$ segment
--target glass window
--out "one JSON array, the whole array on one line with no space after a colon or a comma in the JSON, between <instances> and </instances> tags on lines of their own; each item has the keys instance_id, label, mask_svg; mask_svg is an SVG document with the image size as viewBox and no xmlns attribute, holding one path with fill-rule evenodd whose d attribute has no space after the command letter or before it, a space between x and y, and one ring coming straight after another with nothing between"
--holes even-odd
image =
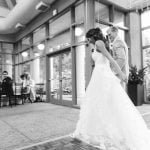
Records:
<instances>
[{"instance_id":1,"label":"glass window","mask_svg":"<svg viewBox=\"0 0 150 150\"><path fill-rule=\"evenodd\" d=\"M20 75L22 74L19 74L19 66L17 65L15 65L15 82L20 82L21 80L20 79Z\"/></svg>"},{"instance_id":2,"label":"glass window","mask_svg":"<svg viewBox=\"0 0 150 150\"><path fill-rule=\"evenodd\" d=\"M144 67L149 66L150 66L150 48L147 48L143 50L143 65Z\"/></svg>"},{"instance_id":3,"label":"glass window","mask_svg":"<svg viewBox=\"0 0 150 150\"><path fill-rule=\"evenodd\" d=\"M149 20L150 16L150 10L148 11L146 11L141 14L141 22L142 28L145 27L150 26L150 18Z\"/></svg>"},{"instance_id":4,"label":"glass window","mask_svg":"<svg viewBox=\"0 0 150 150\"><path fill-rule=\"evenodd\" d=\"M50 28L49 26L50 37L52 37L60 33L65 31L66 29L70 29L71 21L71 17L70 10L69 12L65 14L59 18L49 24Z\"/></svg>"},{"instance_id":5,"label":"glass window","mask_svg":"<svg viewBox=\"0 0 150 150\"><path fill-rule=\"evenodd\" d=\"M6 43L2 43L2 46L3 52L8 53L12 53L13 51L13 44Z\"/></svg>"},{"instance_id":6,"label":"glass window","mask_svg":"<svg viewBox=\"0 0 150 150\"><path fill-rule=\"evenodd\" d=\"M70 32L65 32L67 33L62 34L51 39L47 42L47 49L46 47L47 53L58 50L62 49L66 47L70 46L71 41L71 37Z\"/></svg>"},{"instance_id":7,"label":"glass window","mask_svg":"<svg viewBox=\"0 0 150 150\"><path fill-rule=\"evenodd\" d=\"M108 6L107 6L96 1L95 2L95 15L96 23L98 20L102 20L108 22L109 22L109 10Z\"/></svg>"},{"instance_id":8,"label":"glass window","mask_svg":"<svg viewBox=\"0 0 150 150\"><path fill-rule=\"evenodd\" d=\"M142 44L143 46L150 45L150 29L146 29L148 30L143 30L142 33Z\"/></svg>"},{"instance_id":9,"label":"glass window","mask_svg":"<svg viewBox=\"0 0 150 150\"><path fill-rule=\"evenodd\" d=\"M33 52L32 56L35 57L41 56L45 54L45 42L42 42L37 45L35 47L34 45Z\"/></svg>"},{"instance_id":10,"label":"glass window","mask_svg":"<svg viewBox=\"0 0 150 150\"><path fill-rule=\"evenodd\" d=\"M19 56L17 55L15 55L15 64L18 64L19 62Z\"/></svg>"},{"instance_id":11,"label":"glass window","mask_svg":"<svg viewBox=\"0 0 150 150\"><path fill-rule=\"evenodd\" d=\"M2 59L2 64L10 64L8 65L12 64L12 55L8 54L3 54Z\"/></svg>"},{"instance_id":12,"label":"glass window","mask_svg":"<svg viewBox=\"0 0 150 150\"><path fill-rule=\"evenodd\" d=\"M75 22L78 23L84 22L84 15L85 17L84 12L84 4L83 3L75 7Z\"/></svg>"},{"instance_id":13,"label":"glass window","mask_svg":"<svg viewBox=\"0 0 150 150\"><path fill-rule=\"evenodd\" d=\"M19 66L18 64L18 72L19 76L24 73L23 69L22 65L23 66L21 63Z\"/></svg>"},{"instance_id":14,"label":"glass window","mask_svg":"<svg viewBox=\"0 0 150 150\"><path fill-rule=\"evenodd\" d=\"M19 63L23 62L22 61L22 56L20 52L18 56L19 56Z\"/></svg>"},{"instance_id":15,"label":"glass window","mask_svg":"<svg viewBox=\"0 0 150 150\"><path fill-rule=\"evenodd\" d=\"M35 83L45 83L46 77L46 69L45 65L46 61L45 63L45 57L41 57L43 58L38 58L33 60L31 64L32 64L32 69L30 73L31 73L33 80L34 78Z\"/></svg>"},{"instance_id":16,"label":"glass window","mask_svg":"<svg viewBox=\"0 0 150 150\"><path fill-rule=\"evenodd\" d=\"M29 72L30 74L30 62L28 62L23 64L22 65L22 73L25 72Z\"/></svg>"},{"instance_id":17,"label":"glass window","mask_svg":"<svg viewBox=\"0 0 150 150\"><path fill-rule=\"evenodd\" d=\"M114 17L114 21L115 25L120 26L124 26L124 13L120 12L116 10L115 9Z\"/></svg>"},{"instance_id":18,"label":"glass window","mask_svg":"<svg viewBox=\"0 0 150 150\"><path fill-rule=\"evenodd\" d=\"M29 48L31 45L31 38L30 37L22 39L22 50Z\"/></svg>"},{"instance_id":19,"label":"glass window","mask_svg":"<svg viewBox=\"0 0 150 150\"><path fill-rule=\"evenodd\" d=\"M26 50L28 51L25 51L21 53L22 61L26 61L30 59L30 50Z\"/></svg>"},{"instance_id":20,"label":"glass window","mask_svg":"<svg viewBox=\"0 0 150 150\"><path fill-rule=\"evenodd\" d=\"M23 49L21 47L21 42L20 41L16 43L15 46L15 52L19 52Z\"/></svg>"},{"instance_id":21,"label":"glass window","mask_svg":"<svg viewBox=\"0 0 150 150\"><path fill-rule=\"evenodd\" d=\"M34 30L33 37L33 43L37 43L37 42L41 41L46 38L46 31L45 27L40 27L40 28L35 31Z\"/></svg>"},{"instance_id":22,"label":"glass window","mask_svg":"<svg viewBox=\"0 0 150 150\"><path fill-rule=\"evenodd\" d=\"M146 100L149 100L150 88L150 67L149 67L146 69L144 83L145 90L145 94ZM150 66L150 48L145 48L147 49L143 49L143 67L149 66Z\"/></svg>"},{"instance_id":23,"label":"glass window","mask_svg":"<svg viewBox=\"0 0 150 150\"><path fill-rule=\"evenodd\" d=\"M13 69L12 65L4 65L3 63L2 67L2 71L6 71L4 70L8 71L8 74L11 78L12 76L12 67Z\"/></svg>"}]
</instances>

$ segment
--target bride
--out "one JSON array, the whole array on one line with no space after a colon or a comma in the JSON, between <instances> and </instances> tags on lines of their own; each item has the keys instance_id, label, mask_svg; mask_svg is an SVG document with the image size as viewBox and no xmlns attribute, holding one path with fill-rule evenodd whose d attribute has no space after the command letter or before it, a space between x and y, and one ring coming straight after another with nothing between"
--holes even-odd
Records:
<instances>
[{"instance_id":1,"label":"bride","mask_svg":"<svg viewBox=\"0 0 150 150\"><path fill-rule=\"evenodd\" d=\"M120 79L126 82L127 80L125 75L121 71L119 67L115 61L108 52L105 47L105 39L102 32L99 28L95 28L89 30L86 35L87 41L95 47L94 51L92 53L92 57L95 63L95 68L94 68L90 82L87 88L85 96L81 106L79 118L76 128L72 136L76 139L78 139L93 145L100 148L100 150L150 150L150 134L148 129L142 117L131 101L126 93L122 87L119 80L113 73L110 68L110 63L115 67L120 77Z\"/></svg>"}]
</instances>

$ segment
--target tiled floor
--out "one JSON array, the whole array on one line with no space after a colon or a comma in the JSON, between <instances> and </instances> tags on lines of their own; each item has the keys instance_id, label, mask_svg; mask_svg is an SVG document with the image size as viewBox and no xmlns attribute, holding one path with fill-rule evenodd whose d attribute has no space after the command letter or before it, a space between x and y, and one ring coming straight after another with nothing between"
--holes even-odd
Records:
<instances>
[{"instance_id":1,"label":"tiled floor","mask_svg":"<svg viewBox=\"0 0 150 150\"><path fill-rule=\"evenodd\" d=\"M84 149L91 150L96 150L83 142L75 141L67 136L66 136L74 131L76 123L78 119L79 109L75 109L46 103L40 103L26 104L24 105L19 105L13 108L7 107L0 108L0 150L14 150L19 149L24 147L24 150L86 150ZM148 105L143 105L137 108L143 116L149 128L150 128L150 104ZM59 137L63 137L61 136L65 136L65 137L57 139Z\"/></svg>"}]
</instances>

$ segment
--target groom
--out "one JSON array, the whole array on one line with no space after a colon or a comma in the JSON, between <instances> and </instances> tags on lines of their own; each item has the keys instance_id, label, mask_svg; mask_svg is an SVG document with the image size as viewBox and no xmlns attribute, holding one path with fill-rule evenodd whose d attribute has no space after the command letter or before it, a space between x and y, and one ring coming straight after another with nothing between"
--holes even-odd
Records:
<instances>
[{"instance_id":1,"label":"groom","mask_svg":"<svg viewBox=\"0 0 150 150\"><path fill-rule=\"evenodd\" d=\"M118 28L116 26L112 26L107 30L107 34L109 39L112 44L112 55L113 57L116 61L120 67L123 73L125 73L125 74L127 77L128 79L129 71L128 56L128 48L126 43L119 37L118 32ZM112 66L112 69L117 77L119 77L119 76L114 68ZM121 84L125 90L125 84L122 80L121 83Z\"/></svg>"}]
</instances>

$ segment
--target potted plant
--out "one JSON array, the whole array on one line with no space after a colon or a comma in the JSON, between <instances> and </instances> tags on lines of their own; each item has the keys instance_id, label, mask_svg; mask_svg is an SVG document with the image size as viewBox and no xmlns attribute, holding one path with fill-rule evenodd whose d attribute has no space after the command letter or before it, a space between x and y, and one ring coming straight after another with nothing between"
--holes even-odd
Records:
<instances>
[{"instance_id":1,"label":"potted plant","mask_svg":"<svg viewBox=\"0 0 150 150\"><path fill-rule=\"evenodd\" d=\"M136 105L137 106L142 104L144 100L144 89L143 85L145 73L146 70L144 70L148 67L143 68L138 70L136 66L131 66L128 80L128 94L132 101L133 101L134 105Z\"/></svg>"}]
</instances>

